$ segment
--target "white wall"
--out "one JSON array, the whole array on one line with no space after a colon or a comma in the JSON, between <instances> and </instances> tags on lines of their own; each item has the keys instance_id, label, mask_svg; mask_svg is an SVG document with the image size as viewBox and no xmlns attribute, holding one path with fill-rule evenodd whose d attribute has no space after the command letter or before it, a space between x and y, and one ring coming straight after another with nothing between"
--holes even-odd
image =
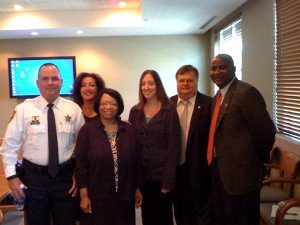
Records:
<instances>
[{"instance_id":1,"label":"white wall","mask_svg":"<svg viewBox=\"0 0 300 225\"><path fill-rule=\"evenodd\" d=\"M243 49L243 80L254 85L262 94L265 99L269 113L272 115L273 105L273 85L274 63L274 43L275 39L274 32L274 26L273 0L252 0L242 8L242 27Z\"/></svg>"},{"instance_id":2,"label":"white wall","mask_svg":"<svg viewBox=\"0 0 300 225\"><path fill-rule=\"evenodd\" d=\"M72 38L26 39L4 40L0 40L0 104L1 108L0 123L0 137L4 136L6 126L15 106L24 100L9 99L8 78L8 67L7 58L16 57L51 56L67 55L76 56L76 65L77 73L84 71L98 73L103 77L106 82L107 86L118 90L123 96L125 103L125 110L122 115L122 119L127 119L130 108L138 102L138 85L140 76L144 70L149 69L157 70L160 75L167 92L169 96L176 94L176 89L175 74L178 68L185 64L192 64L198 69L200 74L199 81L199 91L209 94L209 78L208 74L209 54L209 35L179 35L175 36L160 36L106 37Z\"/></svg>"}]
</instances>

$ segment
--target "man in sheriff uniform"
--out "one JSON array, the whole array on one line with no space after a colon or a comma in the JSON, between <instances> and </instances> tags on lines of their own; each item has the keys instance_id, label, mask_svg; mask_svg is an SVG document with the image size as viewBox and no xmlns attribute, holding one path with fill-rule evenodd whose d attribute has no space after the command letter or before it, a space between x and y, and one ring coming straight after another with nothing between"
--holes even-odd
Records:
<instances>
[{"instance_id":1,"label":"man in sheriff uniform","mask_svg":"<svg viewBox=\"0 0 300 225\"><path fill-rule=\"evenodd\" d=\"M49 225L51 220L54 225L71 225L75 224L77 207L75 197L77 193L77 189L73 173L74 165L72 159L76 136L84 121L80 107L71 101L63 98L59 96L63 80L61 78L60 72L57 66L50 63L46 63L41 66L38 73L37 85L40 91L40 96L35 98L26 100L15 108L14 114L8 125L0 152L2 155L5 172L13 197L17 200L22 194L20 188L20 184L24 183L26 190L25 210L29 224L34 225ZM50 141L57 135L56 148L56 168L54 173L50 173L49 158L52 154L49 149ZM19 148L23 156L23 175L21 179L17 176L16 168L17 155ZM47 114L51 107L54 113L54 117L53 126L54 134L48 138L48 133L51 133L51 128L48 132L48 123Z\"/></svg>"}]
</instances>

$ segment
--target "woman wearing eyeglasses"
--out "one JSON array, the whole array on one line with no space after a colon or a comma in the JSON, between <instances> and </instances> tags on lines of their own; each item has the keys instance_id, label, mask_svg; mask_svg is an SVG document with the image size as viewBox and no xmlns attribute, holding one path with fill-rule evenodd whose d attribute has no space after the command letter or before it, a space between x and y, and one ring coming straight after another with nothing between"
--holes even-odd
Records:
<instances>
[{"instance_id":1,"label":"woman wearing eyeglasses","mask_svg":"<svg viewBox=\"0 0 300 225\"><path fill-rule=\"evenodd\" d=\"M137 176L138 172L137 163L137 148L134 131L130 124L120 120L120 116L124 109L123 99L119 93L112 89L105 89L97 96L94 109L99 115L99 119L90 121L83 126L78 135L75 152L76 152L76 177L77 183L80 193L80 207L82 211L80 218L80 225L135 225L135 204L138 208L142 202L142 197L140 194L137 183Z\"/></svg>"}]
</instances>

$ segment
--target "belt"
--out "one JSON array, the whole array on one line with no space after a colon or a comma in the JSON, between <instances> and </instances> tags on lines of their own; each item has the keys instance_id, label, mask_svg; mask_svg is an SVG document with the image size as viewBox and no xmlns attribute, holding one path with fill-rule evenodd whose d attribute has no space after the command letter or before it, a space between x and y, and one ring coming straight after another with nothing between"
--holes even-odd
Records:
<instances>
[{"instance_id":1,"label":"belt","mask_svg":"<svg viewBox=\"0 0 300 225\"><path fill-rule=\"evenodd\" d=\"M39 175L48 175L48 166L43 166L35 164L31 162L26 159L23 159L23 169L25 173L29 173ZM58 175L60 175L73 174L74 166L74 160L72 159L69 160L59 165L59 170Z\"/></svg>"}]
</instances>

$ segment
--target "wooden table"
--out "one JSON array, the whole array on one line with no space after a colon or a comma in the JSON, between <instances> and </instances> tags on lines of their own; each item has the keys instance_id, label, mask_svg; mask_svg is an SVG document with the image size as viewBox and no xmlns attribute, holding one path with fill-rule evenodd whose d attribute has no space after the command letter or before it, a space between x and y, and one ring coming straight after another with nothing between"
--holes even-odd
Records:
<instances>
[{"instance_id":1,"label":"wooden table","mask_svg":"<svg viewBox=\"0 0 300 225\"><path fill-rule=\"evenodd\" d=\"M10 191L7 180L5 176L2 160L2 155L0 155L0 202L6 197L10 194Z\"/></svg>"},{"instance_id":2,"label":"wooden table","mask_svg":"<svg viewBox=\"0 0 300 225\"><path fill-rule=\"evenodd\" d=\"M8 186L7 180L6 180L5 176L2 177L1 175L0 180L0 202L4 199L10 194L10 190Z\"/></svg>"}]
</instances>

